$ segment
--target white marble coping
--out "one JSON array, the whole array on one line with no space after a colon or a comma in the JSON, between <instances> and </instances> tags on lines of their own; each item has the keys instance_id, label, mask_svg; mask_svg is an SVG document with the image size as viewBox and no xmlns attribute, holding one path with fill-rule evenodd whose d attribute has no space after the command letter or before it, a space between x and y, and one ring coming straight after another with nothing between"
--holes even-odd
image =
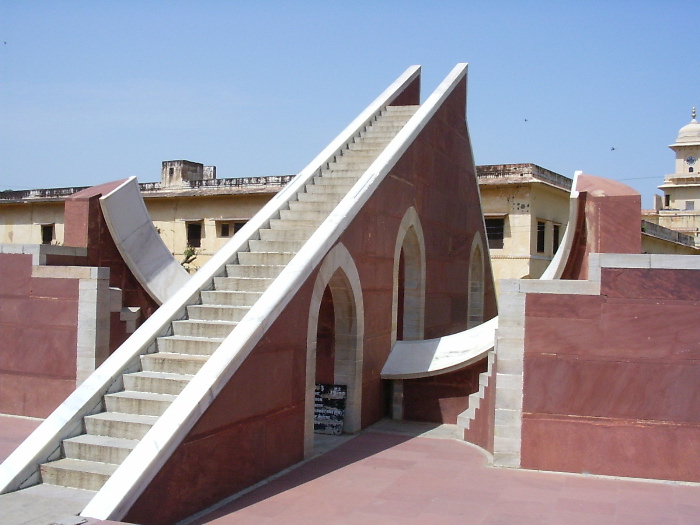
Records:
<instances>
[{"instance_id":1,"label":"white marble coping","mask_svg":"<svg viewBox=\"0 0 700 525\"><path fill-rule=\"evenodd\" d=\"M145 206L136 177L130 177L124 183L99 199L104 217L113 240L123 259L140 284L155 301L160 305L172 296L189 280L190 276L169 250L158 233Z\"/></svg>"},{"instance_id":2,"label":"white marble coping","mask_svg":"<svg viewBox=\"0 0 700 525\"><path fill-rule=\"evenodd\" d=\"M36 266L45 264L47 255L76 256L87 256L87 248L81 247L72 247L59 245L39 244L14 244L9 243L5 244L0 244L0 253L5 254L27 254L32 255L32 264Z\"/></svg>"},{"instance_id":3,"label":"white marble coping","mask_svg":"<svg viewBox=\"0 0 700 525\"><path fill-rule=\"evenodd\" d=\"M396 341L391 353L382 370L381 375L382 379L408 379L424 377L440 374L463 368L482 359L488 352L494 348L495 334L498 327L498 316L488 321L468 330L434 339L411 341Z\"/></svg>"},{"instance_id":4,"label":"white marble coping","mask_svg":"<svg viewBox=\"0 0 700 525\"><path fill-rule=\"evenodd\" d=\"M108 279L110 275L110 268L104 267L72 266L53 266L39 265L32 267L32 277L37 278L56 278L79 279Z\"/></svg>"},{"instance_id":5,"label":"white marble coping","mask_svg":"<svg viewBox=\"0 0 700 525\"><path fill-rule=\"evenodd\" d=\"M601 278L601 268L657 269L692 270L700 270L700 257L696 255L649 254L629 254L595 253L589 255L589 279L600 282Z\"/></svg>"}]
</instances>

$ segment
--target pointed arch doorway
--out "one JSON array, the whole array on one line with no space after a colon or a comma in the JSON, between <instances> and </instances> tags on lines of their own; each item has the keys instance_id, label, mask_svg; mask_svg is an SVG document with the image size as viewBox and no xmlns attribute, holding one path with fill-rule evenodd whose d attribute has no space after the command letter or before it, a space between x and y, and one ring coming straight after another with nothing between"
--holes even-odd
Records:
<instances>
[{"instance_id":1,"label":"pointed arch doorway","mask_svg":"<svg viewBox=\"0 0 700 525\"><path fill-rule=\"evenodd\" d=\"M313 455L314 437L314 396L316 383L328 383L347 386L347 394L343 433L357 433L361 428L362 378L364 323L364 313L359 274L349 252L342 244L338 244L328 254L320 266L312 295L307 336L306 393L305 404L305 457Z\"/></svg>"}]
</instances>

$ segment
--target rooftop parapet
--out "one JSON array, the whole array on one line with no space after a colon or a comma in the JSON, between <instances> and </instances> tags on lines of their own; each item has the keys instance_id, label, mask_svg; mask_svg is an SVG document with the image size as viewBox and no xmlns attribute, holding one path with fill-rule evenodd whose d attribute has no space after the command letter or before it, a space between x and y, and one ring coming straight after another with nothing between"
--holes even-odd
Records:
<instances>
[{"instance_id":1,"label":"rooftop parapet","mask_svg":"<svg viewBox=\"0 0 700 525\"><path fill-rule=\"evenodd\" d=\"M532 182L541 181L567 191L571 190L573 181L569 178L531 163L518 164L484 165L477 166L477 175L479 184L488 184L511 183Z\"/></svg>"},{"instance_id":2,"label":"rooftop parapet","mask_svg":"<svg viewBox=\"0 0 700 525\"><path fill-rule=\"evenodd\" d=\"M695 241L693 235L688 235L678 231L667 228L646 220L642 220L641 223L642 232L650 236L688 246L695 247Z\"/></svg>"}]
</instances>

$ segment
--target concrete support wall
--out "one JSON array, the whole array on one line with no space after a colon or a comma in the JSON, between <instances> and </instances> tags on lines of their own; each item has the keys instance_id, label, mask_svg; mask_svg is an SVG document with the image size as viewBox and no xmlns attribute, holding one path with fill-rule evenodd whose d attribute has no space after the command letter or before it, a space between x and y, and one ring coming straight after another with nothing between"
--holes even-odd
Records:
<instances>
[{"instance_id":1,"label":"concrete support wall","mask_svg":"<svg viewBox=\"0 0 700 525\"><path fill-rule=\"evenodd\" d=\"M0 413L46 418L109 354L110 315L108 269L84 267L46 266L34 264L35 255L26 253L1 253L0 260L2 275L0 282L0 330L3 334L3 341L0 347Z\"/></svg>"}]
</instances>

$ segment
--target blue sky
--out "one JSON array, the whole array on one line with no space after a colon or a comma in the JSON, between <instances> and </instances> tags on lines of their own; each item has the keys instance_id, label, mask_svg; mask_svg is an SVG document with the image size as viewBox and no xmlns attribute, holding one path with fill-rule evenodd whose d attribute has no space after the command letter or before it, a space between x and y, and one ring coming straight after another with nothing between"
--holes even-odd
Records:
<instances>
[{"instance_id":1,"label":"blue sky","mask_svg":"<svg viewBox=\"0 0 700 525\"><path fill-rule=\"evenodd\" d=\"M689 122L692 105L700 106L700 4L696 1L570 1L548 2L466 1L243 2L233 1L0 1L0 190L91 185L135 175L142 182L159 180L161 160L186 159L216 166L220 177L296 174L390 83L412 64L422 64L424 100L457 62L469 62L468 120L476 164L531 162L571 177L575 170L624 181L642 193L645 208L665 175L673 170L673 153L666 147L674 142L679 128Z\"/></svg>"}]
</instances>

